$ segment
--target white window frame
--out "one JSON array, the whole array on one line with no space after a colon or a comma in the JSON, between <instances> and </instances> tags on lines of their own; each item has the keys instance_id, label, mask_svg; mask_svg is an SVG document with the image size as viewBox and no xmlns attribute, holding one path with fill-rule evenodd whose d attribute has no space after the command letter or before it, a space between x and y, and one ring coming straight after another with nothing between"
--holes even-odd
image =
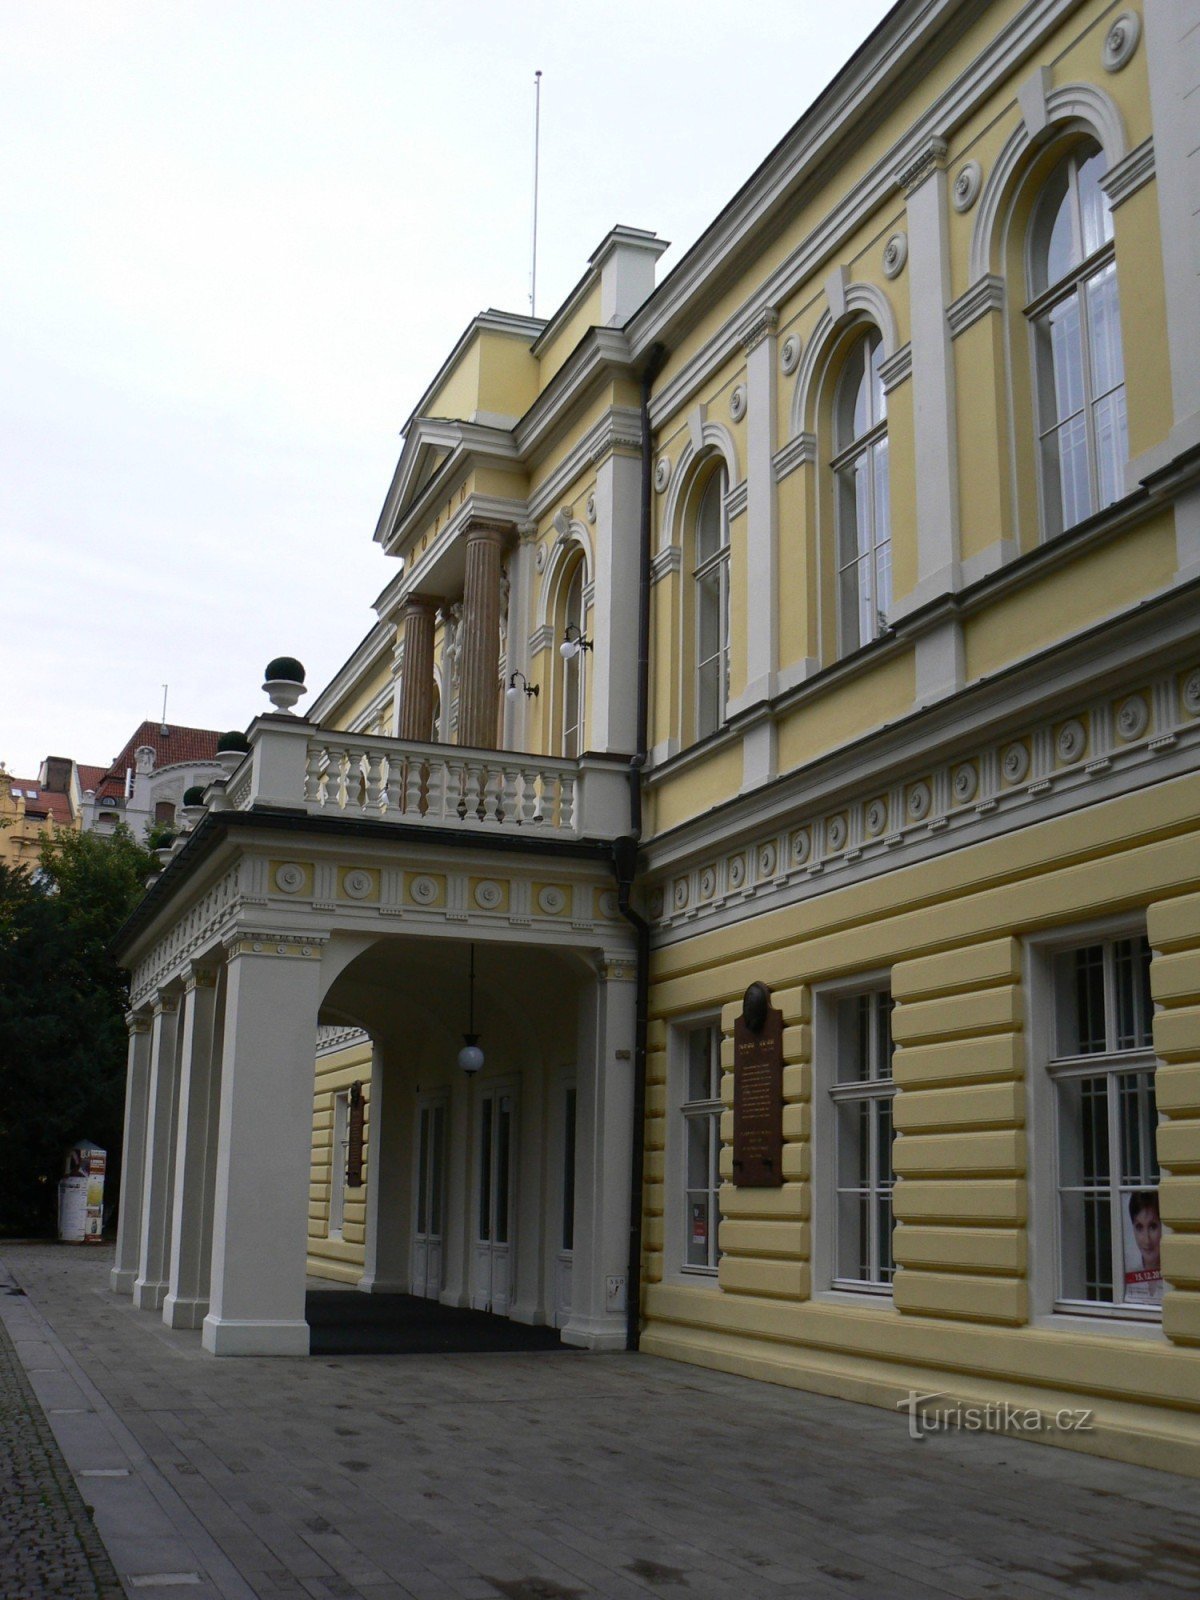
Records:
<instances>
[{"instance_id":1,"label":"white window frame","mask_svg":"<svg viewBox=\"0 0 1200 1600\"><path fill-rule=\"evenodd\" d=\"M559 754L566 758L577 759L584 751L586 711L586 661L588 652L581 648L572 657L562 660L560 669L561 703L559 710ZM586 635L586 604L587 574L586 559L581 555L568 569L563 590L563 637L572 623L580 635ZM575 689L575 722L568 723L571 682ZM572 594L578 584L578 614L572 612ZM575 748L570 748L573 739Z\"/></svg>"},{"instance_id":2,"label":"white window frame","mask_svg":"<svg viewBox=\"0 0 1200 1600\"><path fill-rule=\"evenodd\" d=\"M886 389L882 396L880 417L860 435L847 439L843 437L842 403L850 356L861 347L866 351L865 373L870 382L873 350L882 350L882 334L871 325L851 345L835 380L832 425L835 452L830 463L833 478L835 601L837 648L839 658L849 655L878 639L888 626L888 612L892 606L890 448ZM857 554L850 562L843 561L843 545L847 521L844 505L847 483L862 457L874 462L878 446L887 441L889 445L886 473L888 509L886 533L881 537L881 512L877 502L875 472L869 475L868 565L872 590L872 626L868 636L850 641L846 636L844 591L848 588L853 574L856 617L861 609L861 589L857 576L863 560ZM880 595L880 554L886 550L887 595ZM854 543L857 551L861 531L855 518Z\"/></svg>"},{"instance_id":3,"label":"white window frame","mask_svg":"<svg viewBox=\"0 0 1200 1600\"><path fill-rule=\"evenodd\" d=\"M710 737L724 726L728 712L730 629L729 604L729 576L731 541L728 507L729 473L722 457L697 492L691 519L692 583L692 629L694 656L693 670L695 735L697 740ZM718 483L724 483L724 490L718 494L720 525L718 547L702 561L698 559L700 516L705 499ZM715 578L716 582L719 623L717 649L701 660L701 622L704 587ZM714 725L709 728L701 670L714 660L718 663L718 688L712 712L715 716Z\"/></svg>"},{"instance_id":4,"label":"white window frame","mask_svg":"<svg viewBox=\"0 0 1200 1600\"><path fill-rule=\"evenodd\" d=\"M843 1002L870 995L891 996L891 971L883 969L842 979L814 990L813 1150L814 1154L813 1250L814 1292L825 1297L845 1299L860 1304L866 1299L890 1307L893 1303L894 1265L891 1278L852 1279L838 1275L839 1245L839 1214L838 1127L839 1107L856 1102L888 1100L893 1108L893 1151L895 1142L894 1105L898 1091L892 1074L860 1080L839 1081L838 1069L844 1045L839 1028L839 1008ZM880 1186L875 1141L876 1122L871 1119L870 1210L872 1237L869 1248L873 1265L878 1264L876 1194L883 1186L890 1189L894 1206L895 1184ZM873 1029L871 1035L872 1064L877 1053Z\"/></svg>"},{"instance_id":5,"label":"white window frame","mask_svg":"<svg viewBox=\"0 0 1200 1600\"><path fill-rule=\"evenodd\" d=\"M1127 389L1122 334L1121 338L1121 382L1098 395L1092 365L1091 316L1087 285L1115 266L1115 242L1111 237L1089 256L1083 257L1054 283L1037 288L1035 266L1048 250L1047 225L1042 213L1049 182L1063 165L1069 165L1068 198L1078 211L1078 175L1081 145L1066 151L1051 170L1034 203L1026 244L1026 286L1029 299L1024 311L1028 329L1035 426L1036 469L1044 537L1053 538L1106 509L1124 496L1121 488L1112 500L1102 501L1095 410L1100 401ZM1085 515L1068 524L1062 511L1061 460L1058 484L1050 483L1046 465L1047 440L1061 428L1065 419L1045 417L1045 390L1054 383L1053 359L1041 348L1040 329L1055 310L1073 300L1078 304L1082 401L1079 413L1083 417L1090 506ZM1119 283L1115 295L1118 332L1122 326ZM1128 418L1126 414L1124 460L1129 460ZM1093 139L1094 148L1086 159L1103 152Z\"/></svg>"},{"instance_id":6,"label":"white window frame","mask_svg":"<svg viewBox=\"0 0 1200 1600\"><path fill-rule=\"evenodd\" d=\"M1028 1137L1031 1186L1028 1223L1032 1306L1036 1322L1043 1326L1083 1325L1097 1331L1161 1333L1161 1306L1146 1306L1120 1301L1082 1300L1063 1296L1063 1247L1060 1196L1060 1098L1055 1084L1067 1078L1109 1077L1110 1190L1113 1171L1117 1172L1116 1192L1122 1189L1113 1146L1119 1145L1119 1127L1111 1116L1113 1083L1124 1071L1158 1071L1153 1047L1106 1051L1068 1057L1058 1055L1057 1026L1059 999L1055 985L1055 958L1096 944L1105 947L1106 975L1112 946L1121 940L1146 936L1145 917L1119 918L1079 925L1027 941L1026 980L1031 1000ZM1123 1234L1122 1201L1113 1206L1113 1217L1122 1227L1113 1229L1113 1272L1117 1272L1117 1241ZM1105 1007L1106 1023L1111 1035L1114 993L1106 978ZM1048 1215L1052 1218L1051 1226L1036 1227L1035 1219Z\"/></svg>"},{"instance_id":7,"label":"white window frame","mask_svg":"<svg viewBox=\"0 0 1200 1600\"><path fill-rule=\"evenodd\" d=\"M670 1034L667 1145L664 1192L664 1274L677 1282L716 1287L719 1261L720 1187L721 1115L726 1108L720 1093L723 1071L720 1061L722 1036L720 1014L703 1013L674 1022ZM708 1262L702 1265L687 1262L691 1223L691 1191L688 1185L688 1143L690 1123L700 1119L710 1120L714 1134L710 1151L709 1191L711 1200L707 1246ZM715 1096L693 1101L688 1099L690 1037L698 1031L709 1030L714 1037Z\"/></svg>"}]
</instances>

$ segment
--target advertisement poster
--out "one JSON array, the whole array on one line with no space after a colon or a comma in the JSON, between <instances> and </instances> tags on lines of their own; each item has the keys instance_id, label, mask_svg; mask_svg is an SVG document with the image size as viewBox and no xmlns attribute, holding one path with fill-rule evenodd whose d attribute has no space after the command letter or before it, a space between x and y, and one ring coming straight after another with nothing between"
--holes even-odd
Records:
<instances>
[{"instance_id":1,"label":"advertisement poster","mask_svg":"<svg viewBox=\"0 0 1200 1600\"><path fill-rule=\"evenodd\" d=\"M1131 1192L1123 1209L1124 1271L1124 1301L1131 1304L1161 1305L1163 1294L1163 1281L1161 1273L1160 1252L1162 1230L1157 1188Z\"/></svg>"},{"instance_id":2,"label":"advertisement poster","mask_svg":"<svg viewBox=\"0 0 1200 1600\"><path fill-rule=\"evenodd\" d=\"M703 1202L692 1204L692 1243L704 1245L707 1241L707 1209Z\"/></svg>"}]
</instances>

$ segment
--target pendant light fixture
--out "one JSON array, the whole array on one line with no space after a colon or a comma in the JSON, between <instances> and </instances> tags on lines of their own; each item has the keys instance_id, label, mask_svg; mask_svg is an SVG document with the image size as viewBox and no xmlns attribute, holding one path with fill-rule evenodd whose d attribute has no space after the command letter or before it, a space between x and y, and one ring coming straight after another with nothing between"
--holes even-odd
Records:
<instances>
[{"instance_id":1,"label":"pendant light fixture","mask_svg":"<svg viewBox=\"0 0 1200 1600\"><path fill-rule=\"evenodd\" d=\"M484 1055L478 1043L479 1035L474 1031L475 953L474 944L470 945L468 1023L468 1029L464 1035L464 1044L457 1056L458 1065L468 1076L472 1076L484 1066Z\"/></svg>"}]
</instances>

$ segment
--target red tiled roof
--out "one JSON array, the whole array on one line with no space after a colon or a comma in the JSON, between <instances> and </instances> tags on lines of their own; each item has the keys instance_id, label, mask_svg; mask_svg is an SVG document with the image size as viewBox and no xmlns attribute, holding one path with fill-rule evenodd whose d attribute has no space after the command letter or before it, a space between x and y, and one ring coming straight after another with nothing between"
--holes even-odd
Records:
<instances>
[{"instance_id":1,"label":"red tiled roof","mask_svg":"<svg viewBox=\"0 0 1200 1600\"><path fill-rule=\"evenodd\" d=\"M81 791L85 792L89 789L96 789L109 771L108 767L77 764L77 772Z\"/></svg>"},{"instance_id":2,"label":"red tiled roof","mask_svg":"<svg viewBox=\"0 0 1200 1600\"><path fill-rule=\"evenodd\" d=\"M19 791L24 796L26 816L32 818L46 818L61 826L71 826L73 821L68 795L46 790L37 779L23 779L15 776L11 779L14 795Z\"/></svg>"},{"instance_id":3,"label":"red tiled roof","mask_svg":"<svg viewBox=\"0 0 1200 1600\"><path fill-rule=\"evenodd\" d=\"M136 770L135 753L139 747L150 746L155 750L155 769L182 763L215 762L219 731L167 724L165 734L161 723L148 719L140 725L108 769L80 768L81 787L94 787L99 798L111 798L124 796L126 770ZM84 771L104 774L94 783L84 783Z\"/></svg>"}]
</instances>

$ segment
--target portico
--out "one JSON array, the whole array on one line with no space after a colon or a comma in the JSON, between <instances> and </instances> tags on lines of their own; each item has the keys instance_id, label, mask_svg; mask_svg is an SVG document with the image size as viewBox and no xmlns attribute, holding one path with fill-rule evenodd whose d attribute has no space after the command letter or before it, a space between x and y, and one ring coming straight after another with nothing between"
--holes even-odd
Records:
<instances>
[{"instance_id":1,"label":"portico","mask_svg":"<svg viewBox=\"0 0 1200 1600\"><path fill-rule=\"evenodd\" d=\"M391 740L339 741L297 718L265 717L252 729L252 751L228 786L241 808L211 811L173 858L126 933L123 957L133 971L124 1202L112 1286L175 1327L202 1327L204 1347L216 1354L307 1354L304 1306L316 1036L322 1023L362 1029L372 1042L367 1104L367 1237L361 1290L415 1291L530 1323L558 1324L567 1343L600 1348L624 1347L632 1129L635 968L631 932L618 907L608 838L620 816L624 776L619 762L549 762ZM469 1079L456 1064L467 1020L471 952L477 972L475 1015L486 1064Z\"/></svg>"}]
</instances>

